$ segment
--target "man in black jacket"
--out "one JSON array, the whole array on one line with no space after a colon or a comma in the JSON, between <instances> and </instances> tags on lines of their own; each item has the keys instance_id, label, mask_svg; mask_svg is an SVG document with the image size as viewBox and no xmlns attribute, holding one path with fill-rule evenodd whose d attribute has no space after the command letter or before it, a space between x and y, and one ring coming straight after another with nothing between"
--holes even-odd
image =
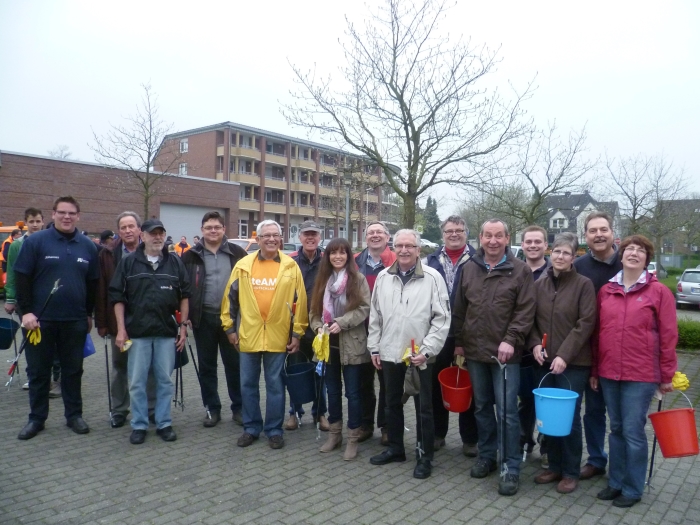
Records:
<instances>
[{"instance_id":1,"label":"man in black jacket","mask_svg":"<svg viewBox=\"0 0 700 525\"><path fill-rule=\"evenodd\" d=\"M222 297L232 270L236 263L248 254L239 246L228 242L225 233L224 219L219 212L211 211L203 216L201 229L204 239L182 255L182 260L187 270L192 289L192 295L189 300L190 318L194 333L197 350L200 375L200 385L203 402L208 412L202 424L206 427L214 427L221 419L221 402L218 390L217 357L220 352L224 368L234 421L242 426L239 353L229 341L222 327L220 315Z\"/></svg>"},{"instance_id":2,"label":"man in black jacket","mask_svg":"<svg viewBox=\"0 0 700 525\"><path fill-rule=\"evenodd\" d=\"M116 346L122 348L130 340L128 364L129 390L132 412L131 425L133 429L130 440L132 444L140 444L144 442L148 427L148 412L146 392L146 383L149 372L152 368L156 383L156 396L155 417L158 435L165 441L176 441L176 435L172 428L170 408L173 389L171 377L175 362L175 353L183 350L186 338L186 325L189 307L190 286L184 265L178 256L168 252L164 245L165 229L161 221L151 218L143 223L141 236L143 242L135 252L120 261L109 288L109 298L114 305L117 327ZM175 314L178 309L182 313L180 326L176 323Z\"/></svg>"}]
</instances>

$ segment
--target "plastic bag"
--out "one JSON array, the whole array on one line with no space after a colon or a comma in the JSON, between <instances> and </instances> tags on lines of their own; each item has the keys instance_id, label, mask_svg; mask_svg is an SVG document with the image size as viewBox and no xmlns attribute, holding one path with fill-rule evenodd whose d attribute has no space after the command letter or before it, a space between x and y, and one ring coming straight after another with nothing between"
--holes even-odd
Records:
<instances>
[{"instance_id":1,"label":"plastic bag","mask_svg":"<svg viewBox=\"0 0 700 525\"><path fill-rule=\"evenodd\" d=\"M330 341L329 334L326 328L324 327L323 331L314 338L312 345L316 359L317 358L319 362L321 361L328 361L330 353Z\"/></svg>"}]
</instances>

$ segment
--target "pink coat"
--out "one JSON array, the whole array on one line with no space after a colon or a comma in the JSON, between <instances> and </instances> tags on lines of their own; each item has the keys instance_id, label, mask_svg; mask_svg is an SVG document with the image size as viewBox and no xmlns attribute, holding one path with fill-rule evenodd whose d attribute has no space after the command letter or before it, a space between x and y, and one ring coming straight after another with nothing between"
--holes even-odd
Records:
<instances>
[{"instance_id":1,"label":"pink coat","mask_svg":"<svg viewBox=\"0 0 700 525\"><path fill-rule=\"evenodd\" d=\"M676 346L678 339L678 331L674 296L666 286L658 282L655 276L647 273L647 282L625 294L622 286L616 283L608 283L602 287L597 297L598 311L598 327L593 337L591 376L620 381L633 381L653 383L670 383L677 368Z\"/></svg>"}]
</instances>

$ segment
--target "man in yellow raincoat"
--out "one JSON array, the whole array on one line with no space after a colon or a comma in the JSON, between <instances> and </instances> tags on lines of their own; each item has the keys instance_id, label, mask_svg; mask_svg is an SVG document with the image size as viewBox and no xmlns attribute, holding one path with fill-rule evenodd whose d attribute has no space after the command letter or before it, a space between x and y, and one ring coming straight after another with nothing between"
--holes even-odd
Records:
<instances>
[{"instance_id":1,"label":"man in yellow raincoat","mask_svg":"<svg viewBox=\"0 0 700 525\"><path fill-rule=\"evenodd\" d=\"M222 300L221 317L223 328L232 344L240 349L240 360L242 411L244 431L237 441L238 446L247 447L259 438L260 433L264 431L271 448L278 449L284 446L282 425L285 411L285 392L281 373L287 352L293 353L299 351L299 340L306 330L308 323L307 298L302 273L293 259L279 251L282 240L282 229L276 221L266 220L259 223L257 240L261 249L240 260L233 269ZM264 369L266 390L266 411L264 425L260 407L259 383L261 363ZM296 314L290 335L291 309L295 302Z\"/></svg>"}]
</instances>

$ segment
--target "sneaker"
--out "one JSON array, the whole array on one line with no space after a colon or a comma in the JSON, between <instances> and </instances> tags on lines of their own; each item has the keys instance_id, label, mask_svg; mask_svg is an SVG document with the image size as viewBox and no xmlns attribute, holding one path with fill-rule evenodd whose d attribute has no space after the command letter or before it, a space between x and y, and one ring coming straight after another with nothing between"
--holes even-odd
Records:
<instances>
[{"instance_id":1,"label":"sneaker","mask_svg":"<svg viewBox=\"0 0 700 525\"><path fill-rule=\"evenodd\" d=\"M542 469L548 470L549 468L549 464L548 457L546 453L545 453L541 455L541 457L540 461Z\"/></svg>"},{"instance_id":2,"label":"sneaker","mask_svg":"<svg viewBox=\"0 0 700 525\"><path fill-rule=\"evenodd\" d=\"M59 381L52 381L51 384L49 394L49 398L58 398L62 397L61 389L61 385Z\"/></svg>"},{"instance_id":3,"label":"sneaker","mask_svg":"<svg viewBox=\"0 0 700 525\"><path fill-rule=\"evenodd\" d=\"M462 451L464 456L469 457L477 457L478 455L478 446L475 442L474 444L468 443L463 443Z\"/></svg>"},{"instance_id":4,"label":"sneaker","mask_svg":"<svg viewBox=\"0 0 700 525\"><path fill-rule=\"evenodd\" d=\"M505 496L511 496L516 494L518 490L519 486L519 475L515 474L506 474L504 478L499 481L498 494Z\"/></svg>"},{"instance_id":5,"label":"sneaker","mask_svg":"<svg viewBox=\"0 0 700 525\"><path fill-rule=\"evenodd\" d=\"M297 415L291 414L287 420L284 424L283 428L286 430L290 431L295 430L299 427L299 422L296 416Z\"/></svg>"},{"instance_id":6,"label":"sneaker","mask_svg":"<svg viewBox=\"0 0 700 525\"><path fill-rule=\"evenodd\" d=\"M284 444L284 440L282 435L275 435L268 438L268 443L270 448L273 449L279 449L283 448Z\"/></svg>"},{"instance_id":7,"label":"sneaker","mask_svg":"<svg viewBox=\"0 0 700 525\"><path fill-rule=\"evenodd\" d=\"M246 432L245 432L238 438L237 442L237 446L242 447L247 447L251 445L252 443L258 439L258 436L254 436Z\"/></svg>"},{"instance_id":8,"label":"sneaker","mask_svg":"<svg viewBox=\"0 0 700 525\"><path fill-rule=\"evenodd\" d=\"M25 390L29 390L29 382L26 382L26 383L22 385L22 389Z\"/></svg>"},{"instance_id":9,"label":"sneaker","mask_svg":"<svg viewBox=\"0 0 700 525\"><path fill-rule=\"evenodd\" d=\"M478 458L472 468L470 472L470 476L474 478L483 478L487 477L490 473L495 471L497 467L496 461L483 458Z\"/></svg>"}]
</instances>

